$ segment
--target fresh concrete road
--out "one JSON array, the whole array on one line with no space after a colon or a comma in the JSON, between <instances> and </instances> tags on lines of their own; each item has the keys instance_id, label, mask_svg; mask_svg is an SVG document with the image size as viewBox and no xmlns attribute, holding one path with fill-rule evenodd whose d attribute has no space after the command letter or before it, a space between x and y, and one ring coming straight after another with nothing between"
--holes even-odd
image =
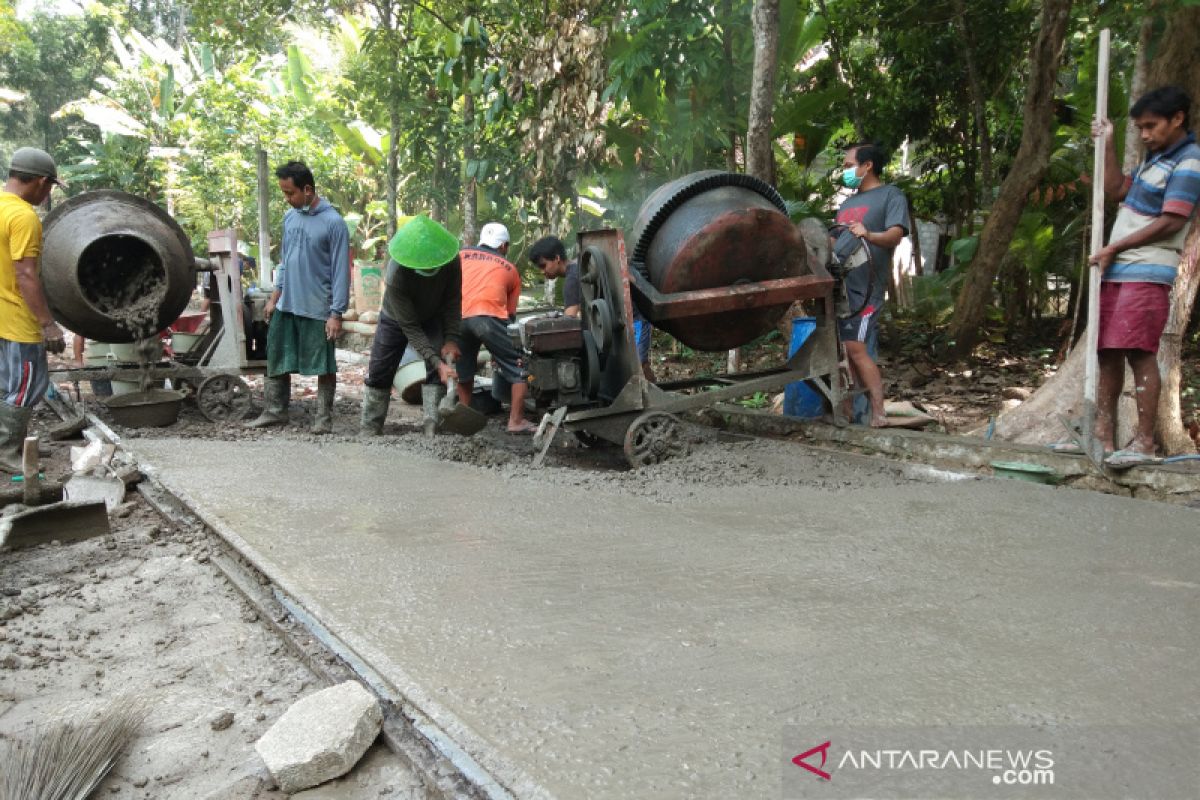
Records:
<instances>
[{"instance_id":1,"label":"fresh concrete road","mask_svg":"<svg viewBox=\"0 0 1200 800\"><path fill-rule=\"evenodd\" d=\"M510 458L486 466L435 459L480 460L481 444L447 444L439 451L408 435L386 445L270 439L216 441L136 438L127 443L141 461L220 529L234 533L273 578L386 677L501 784L523 798L780 797L787 770L788 731L838 725L1163 725L1200 723L1200 514L1189 509L1002 480L937 482L905 478L897 469L862 459L842 460L782 444L706 444L681 464L622 475L561 466L536 473Z\"/></svg>"}]
</instances>

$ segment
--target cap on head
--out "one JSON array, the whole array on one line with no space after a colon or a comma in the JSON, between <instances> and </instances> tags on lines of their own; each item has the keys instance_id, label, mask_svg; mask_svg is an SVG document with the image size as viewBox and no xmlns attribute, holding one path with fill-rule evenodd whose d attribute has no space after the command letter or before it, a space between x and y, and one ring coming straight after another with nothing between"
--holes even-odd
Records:
<instances>
[{"instance_id":1,"label":"cap on head","mask_svg":"<svg viewBox=\"0 0 1200 800\"><path fill-rule=\"evenodd\" d=\"M452 261L459 252L459 241L442 226L424 215L418 215L411 218L408 222L398 229L388 245L388 254L401 266L415 270L427 270L440 267Z\"/></svg>"},{"instance_id":2,"label":"cap on head","mask_svg":"<svg viewBox=\"0 0 1200 800\"><path fill-rule=\"evenodd\" d=\"M509 231L504 224L495 222L485 224L481 230L479 244L494 248L498 248L510 241Z\"/></svg>"},{"instance_id":3,"label":"cap on head","mask_svg":"<svg viewBox=\"0 0 1200 800\"><path fill-rule=\"evenodd\" d=\"M67 184L58 179L57 167L53 157L43 150L31 147L23 147L15 151L11 159L9 169L31 175L50 178L58 185L65 189Z\"/></svg>"}]
</instances>

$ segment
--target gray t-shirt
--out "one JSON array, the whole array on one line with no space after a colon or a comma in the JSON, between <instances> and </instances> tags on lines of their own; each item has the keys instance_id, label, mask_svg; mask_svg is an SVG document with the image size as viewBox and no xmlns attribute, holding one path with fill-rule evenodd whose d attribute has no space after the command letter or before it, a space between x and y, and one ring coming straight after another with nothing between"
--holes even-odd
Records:
<instances>
[{"instance_id":1,"label":"gray t-shirt","mask_svg":"<svg viewBox=\"0 0 1200 800\"><path fill-rule=\"evenodd\" d=\"M907 235L910 229L907 202L902 192L894 186L885 184L866 191L857 192L844 201L837 214L836 223L841 226L860 221L869 232L879 233L899 225ZM889 279L893 251L869 243L875 274L874 284L871 288L870 304L876 308L881 307ZM859 306L867 292L869 277L868 266L864 265L850 272L845 279L845 287L852 308ZM842 229L834 245L835 258L843 262L861 243L848 229Z\"/></svg>"},{"instance_id":2,"label":"gray t-shirt","mask_svg":"<svg viewBox=\"0 0 1200 800\"><path fill-rule=\"evenodd\" d=\"M577 306L581 304L582 298L579 269L579 265L577 261L572 261L568 263L562 287L563 307Z\"/></svg>"}]
</instances>

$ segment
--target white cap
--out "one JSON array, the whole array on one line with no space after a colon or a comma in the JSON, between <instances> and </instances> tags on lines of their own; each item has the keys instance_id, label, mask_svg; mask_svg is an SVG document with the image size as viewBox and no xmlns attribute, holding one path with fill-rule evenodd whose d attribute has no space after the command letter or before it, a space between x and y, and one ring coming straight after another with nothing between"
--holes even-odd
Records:
<instances>
[{"instance_id":1,"label":"white cap","mask_svg":"<svg viewBox=\"0 0 1200 800\"><path fill-rule=\"evenodd\" d=\"M496 222L492 222L484 225L480 234L479 244L494 248L498 248L510 241L509 231L504 224Z\"/></svg>"}]
</instances>

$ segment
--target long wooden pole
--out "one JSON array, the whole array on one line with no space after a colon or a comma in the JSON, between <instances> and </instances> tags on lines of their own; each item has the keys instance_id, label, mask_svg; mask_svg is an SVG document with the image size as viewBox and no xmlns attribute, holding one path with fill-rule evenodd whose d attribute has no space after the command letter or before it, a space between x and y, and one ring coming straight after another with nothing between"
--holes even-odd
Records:
<instances>
[{"instance_id":1,"label":"long wooden pole","mask_svg":"<svg viewBox=\"0 0 1200 800\"><path fill-rule=\"evenodd\" d=\"M271 244L269 207L271 190L267 154L264 149L260 148L257 151L257 181L259 257L258 261L259 271L258 282L261 289L269 293L273 289L272 276L272 268L270 250Z\"/></svg>"},{"instance_id":2,"label":"long wooden pole","mask_svg":"<svg viewBox=\"0 0 1200 800\"><path fill-rule=\"evenodd\" d=\"M1097 408L1099 317L1101 270L1094 262L1089 270L1083 422L1083 435L1089 454L1095 462L1102 458L1102 444L1095 436L1095 425ZM1104 184L1106 137L1103 133L1095 139L1090 253L1094 254L1103 247L1104 229ZM1096 116L1101 119L1107 118L1110 32L1107 28L1100 32L1098 51Z\"/></svg>"}]
</instances>

